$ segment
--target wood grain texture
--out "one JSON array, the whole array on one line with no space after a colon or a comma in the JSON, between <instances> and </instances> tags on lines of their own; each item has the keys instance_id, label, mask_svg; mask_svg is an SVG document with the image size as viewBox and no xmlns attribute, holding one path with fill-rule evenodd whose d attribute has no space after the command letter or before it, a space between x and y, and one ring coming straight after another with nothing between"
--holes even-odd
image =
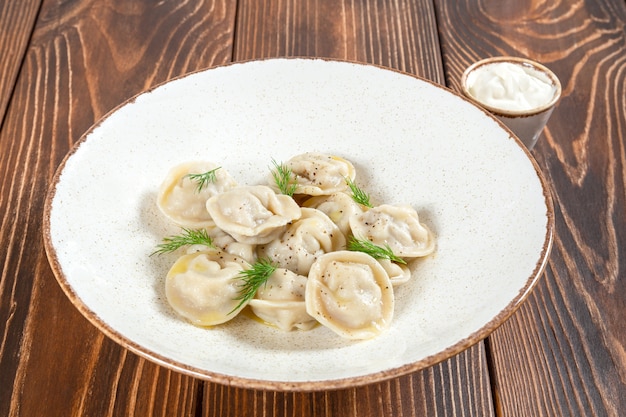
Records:
<instances>
[{"instance_id":1,"label":"wood grain texture","mask_svg":"<svg viewBox=\"0 0 626 417\"><path fill-rule=\"evenodd\" d=\"M310 417L368 417L391 416L397 417L420 416L493 416L489 377L485 366L476 365L484 363L485 353L481 343L440 364L412 374L382 382L361 387L341 390L306 393L288 393L230 388L210 383L206 384L203 406L203 417L233 417L237 416L258 417L265 416Z\"/></svg>"},{"instance_id":2,"label":"wood grain texture","mask_svg":"<svg viewBox=\"0 0 626 417\"><path fill-rule=\"evenodd\" d=\"M43 202L52 175L71 146L92 123L123 101L145 89L183 73L229 61L231 57L235 9L231 1L201 1L152 2L122 1L44 1L0 134L0 379L0 416L61 416L194 415L201 385L198 381L161 368L132 354L106 338L82 317L60 290L47 263L41 237Z\"/></svg>"},{"instance_id":3,"label":"wood grain texture","mask_svg":"<svg viewBox=\"0 0 626 417\"><path fill-rule=\"evenodd\" d=\"M24 0L19 2L8 0L0 0L0 123L4 118L5 112L15 84L30 38L42 0Z\"/></svg>"},{"instance_id":4,"label":"wood grain texture","mask_svg":"<svg viewBox=\"0 0 626 417\"><path fill-rule=\"evenodd\" d=\"M563 83L563 96L534 152L541 167L553 189L556 206L556 239L545 277L523 307L490 338L489 350L492 354L499 415L510 416L619 416L626 408L626 325L623 316L626 309L626 257L626 154L624 142L626 135L626 4L622 1L599 0L542 2L538 1L503 2L494 0L467 0L456 2L436 0L446 69L446 80L457 89L462 70L473 60L494 55L516 55L538 60L554 70Z\"/></svg>"},{"instance_id":5,"label":"wood grain texture","mask_svg":"<svg viewBox=\"0 0 626 417\"><path fill-rule=\"evenodd\" d=\"M337 1L271 0L146 2L139 0L49 0L37 15L33 2L0 2L3 29L38 19L32 37L24 41L25 32L0 32L0 40L8 39L24 57L0 63L18 75L1 86L10 99L0 134L0 416L120 415L287 416L492 416L619 416L626 407L626 352L625 289L626 179L625 49L626 5L623 1L599 0L546 1L452 0ZM549 65L564 82L563 97L533 155L555 190L557 237L545 276L520 310L488 339L451 359L420 372L365 387L328 392L298 393L247 390L199 381L167 370L142 359L113 343L84 319L62 293L49 268L41 241L41 216L46 189L57 166L81 133L106 112L144 89L190 71L235 60L280 56L318 56L374 63L423 76L457 89L462 70L478 58L501 54L527 56ZM438 53L440 39L444 58Z\"/></svg>"},{"instance_id":6,"label":"wood grain texture","mask_svg":"<svg viewBox=\"0 0 626 417\"><path fill-rule=\"evenodd\" d=\"M343 0L339 1L315 0L274 0L259 2L255 0L241 0L238 10L237 35L235 42L234 59L241 60L290 56L312 56L371 63L388 67L428 78L439 83L444 83L434 11L431 2L426 0L401 0L392 2Z\"/></svg>"}]
</instances>

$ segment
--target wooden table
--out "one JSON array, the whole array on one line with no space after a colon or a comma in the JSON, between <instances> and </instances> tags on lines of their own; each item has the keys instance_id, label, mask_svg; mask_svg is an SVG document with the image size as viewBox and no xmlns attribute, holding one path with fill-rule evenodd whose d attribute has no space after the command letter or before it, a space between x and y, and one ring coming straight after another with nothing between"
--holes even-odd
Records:
<instances>
[{"instance_id":1,"label":"wooden table","mask_svg":"<svg viewBox=\"0 0 626 417\"><path fill-rule=\"evenodd\" d=\"M626 414L626 5L623 0L387 0L178 0L174 1L108 0L0 0L0 416L239 416L618 416ZM241 60L282 56L318 56L373 63L423 76L458 91L461 73L473 60L496 55L515 55L538 60L553 69L563 82L563 96L533 154L552 187L556 209L556 234L550 261L538 286L517 312L486 340L433 367L391 380L353 389L306 393L258 391L223 386L184 376L138 357L111 341L80 315L60 289L49 266L42 243L42 212L46 191L56 168L76 140L91 124L121 102L154 85L190 71Z\"/></svg>"}]
</instances>

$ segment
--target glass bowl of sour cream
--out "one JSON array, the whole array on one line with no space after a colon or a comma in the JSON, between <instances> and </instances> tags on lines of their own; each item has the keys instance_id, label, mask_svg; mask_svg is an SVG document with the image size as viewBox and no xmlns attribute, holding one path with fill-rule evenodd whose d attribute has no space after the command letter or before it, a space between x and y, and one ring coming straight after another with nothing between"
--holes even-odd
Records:
<instances>
[{"instance_id":1,"label":"glass bowl of sour cream","mask_svg":"<svg viewBox=\"0 0 626 417\"><path fill-rule=\"evenodd\" d=\"M464 95L491 113L505 124L529 149L533 148L553 111L561 95L561 85L559 79L550 69L539 63L528 59L513 57L493 57L476 62L466 69L461 80L461 87Z\"/></svg>"}]
</instances>

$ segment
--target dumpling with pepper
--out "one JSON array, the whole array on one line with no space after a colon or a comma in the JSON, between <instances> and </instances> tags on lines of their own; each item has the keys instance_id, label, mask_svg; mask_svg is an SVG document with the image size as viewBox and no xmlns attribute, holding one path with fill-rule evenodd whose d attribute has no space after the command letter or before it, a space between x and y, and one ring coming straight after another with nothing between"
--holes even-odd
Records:
<instances>
[{"instance_id":1,"label":"dumpling with pepper","mask_svg":"<svg viewBox=\"0 0 626 417\"><path fill-rule=\"evenodd\" d=\"M271 241L281 234L289 223L301 217L301 210L297 203L289 196L275 193L270 187L263 185L254 185L250 186L241 186L214 196L207 200L206 207L211 217L217 226L241 243L256 244L263 244Z\"/></svg>"},{"instance_id":2,"label":"dumpling with pepper","mask_svg":"<svg viewBox=\"0 0 626 417\"><path fill-rule=\"evenodd\" d=\"M421 222L415 209L409 205L396 205L385 204L366 210L359 214L350 217L349 221L352 233L358 238L367 240L378 246L390 248L394 254L402 258L410 258L421 257L431 254L435 249L435 239L430 230Z\"/></svg>"},{"instance_id":3,"label":"dumpling with pepper","mask_svg":"<svg viewBox=\"0 0 626 417\"><path fill-rule=\"evenodd\" d=\"M354 165L349 161L341 157L337 156L314 152L309 152L292 157L283 165L290 170L296 185L294 194L315 196L322 195L328 195L337 192L345 191L348 187L347 180L355 180L356 172Z\"/></svg>"},{"instance_id":4,"label":"dumpling with pepper","mask_svg":"<svg viewBox=\"0 0 626 417\"><path fill-rule=\"evenodd\" d=\"M323 325L342 337L349 339L371 339L389 328L394 314L394 294L392 284L387 273L377 260L365 253L344 250L326 254L318 258L309 272L305 296L307 312Z\"/></svg>"},{"instance_id":5,"label":"dumpling with pepper","mask_svg":"<svg viewBox=\"0 0 626 417\"><path fill-rule=\"evenodd\" d=\"M257 246L258 257L267 258L281 267L289 269L301 275L307 275L311 266L320 255L345 248L346 244L345 236L326 214L316 209L302 207L302 216L287 227L284 233L266 244Z\"/></svg>"}]
</instances>

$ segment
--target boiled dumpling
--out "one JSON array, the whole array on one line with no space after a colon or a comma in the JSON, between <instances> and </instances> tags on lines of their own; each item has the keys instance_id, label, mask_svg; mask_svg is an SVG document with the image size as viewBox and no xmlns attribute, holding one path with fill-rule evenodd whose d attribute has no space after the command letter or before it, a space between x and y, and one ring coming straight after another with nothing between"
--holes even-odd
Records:
<instances>
[{"instance_id":1,"label":"boiled dumpling","mask_svg":"<svg viewBox=\"0 0 626 417\"><path fill-rule=\"evenodd\" d=\"M304 207L301 209L302 217L289 225L284 233L272 241L257 248L257 256L268 258L280 267L289 269L298 274L306 275L314 261L322 254L345 248L346 242L345 236L326 214L318 210Z\"/></svg>"},{"instance_id":2,"label":"boiled dumpling","mask_svg":"<svg viewBox=\"0 0 626 417\"><path fill-rule=\"evenodd\" d=\"M337 334L347 339L368 339L378 335L390 326L394 311L394 298L392 285L386 271L377 260L362 252L344 251L337 251L320 256L312 266L308 278L305 297L307 312L325 326Z\"/></svg>"},{"instance_id":3,"label":"boiled dumpling","mask_svg":"<svg viewBox=\"0 0 626 417\"><path fill-rule=\"evenodd\" d=\"M228 173L225 169L219 167L213 163L204 161L196 161L180 164L170 170L166 176L159 189L157 197L157 205L161 212L179 226L190 228L199 228L214 225L206 208L206 202L211 196L236 187L237 183ZM197 182L189 178L189 174L201 174L215 170L215 181L206 183L200 190Z\"/></svg>"},{"instance_id":4,"label":"boiled dumpling","mask_svg":"<svg viewBox=\"0 0 626 417\"><path fill-rule=\"evenodd\" d=\"M390 205L386 204L372 208L350 218L350 224L353 235L360 239L367 239L376 245L384 247L388 245L395 255L404 258L422 257L432 253L435 247L434 238L429 229L419 221L418 214L414 208L408 205Z\"/></svg>"},{"instance_id":5,"label":"boiled dumpling","mask_svg":"<svg viewBox=\"0 0 626 417\"><path fill-rule=\"evenodd\" d=\"M210 238L211 238L214 245L226 252L236 256L242 258L251 264L255 263L257 259L256 252L256 245L239 242L230 235L218 227L208 228L207 231Z\"/></svg>"},{"instance_id":6,"label":"boiled dumpling","mask_svg":"<svg viewBox=\"0 0 626 417\"><path fill-rule=\"evenodd\" d=\"M346 190L348 188L347 179L354 180L356 173L354 166L351 162L341 157L312 152L295 156L284 164L291 170L297 184L295 194L302 194L314 196L321 195L326 195Z\"/></svg>"},{"instance_id":7,"label":"boiled dumpling","mask_svg":"<svg viewBox=\"0 0 626 417\"><path fill-rule=\"evenodd\" d=\"M411 279L411 272L408 266L403 264L395 263L388 259L378 259L378 261L383 267L387 273L391 282L394 287L403 284L407 282Z\"/></svg>"},{"instance_id":8,"label":"boiled dumpling","mask_svg":"<svg viewBox=\"0 0 626 417\"><path fill-rule=\"evenodd\" d=\"M236 241L233 237L217 227L210 227L205 229L209 238L211 239L212 245L208 246L200 243L187 246L185 252L189 254L209 250L220 250L242 259L251 264L255 263L257 259L256 252L256 246L251 244L247 244Z\"/></svg>"},{"instance_id":9,"label":"boiled dumpling","mask_svg":"<svg viewBox=\"0 0 626 417\"><path fill-rule=\"evenodd\" d=\"M339 228L346 237L350 234L349 217L362 213L363 209L349 194L342 192L327 195L311 197L304 202L303 206L317 209L325 213Z\"/></svg>"},{"instance_id":10,"label":"boiled dumpling","mask_svg":"<svg viewBox=\"0 0 626 417\"><path fill-rule=\"evenodd\" d=\"M301 209L291 197L275 193L270 187L262 185L255 186L242 186L211 197L206 203L206 208L217 226L240 242L251 244L264 244L274 239L283 232L287 224L301 217Z\"/></svg>"},{"instance_id":11,"label":"boiled dumpling","mask_svg":"<svg viewBox=\"0 0 626 417\"><path fill-rule=\"evenodd\" d=\"M266 322L284 331L298 330L309 330L318 322L306 312L305 299L305 292L307 277L295 273L283 268L278 268L257 291L254 299L250 300L249 305L254 314Z\"/></svg>"},{"instance_id":12,"label":"boiled dumpling","mask_svg":"<svg viewBox=\"0 0 626 417\"><path fill-rule=\"evenodd\" d=\"M237 299L240 290L244 282L239 275L243 270L251 267L248 263L240 258L220 251L207 250L181 256L170 269L166 277L165 291L168 302L177 313L194 324L200 326L211 326L223 323L235 317L245 304L233 312L239 303Z\"/></svg>"}]
</instances>

